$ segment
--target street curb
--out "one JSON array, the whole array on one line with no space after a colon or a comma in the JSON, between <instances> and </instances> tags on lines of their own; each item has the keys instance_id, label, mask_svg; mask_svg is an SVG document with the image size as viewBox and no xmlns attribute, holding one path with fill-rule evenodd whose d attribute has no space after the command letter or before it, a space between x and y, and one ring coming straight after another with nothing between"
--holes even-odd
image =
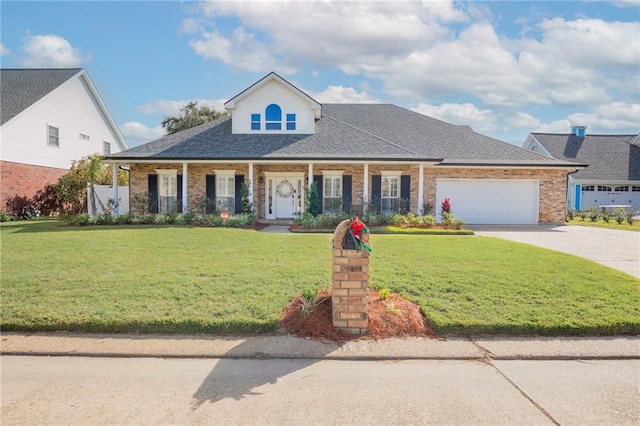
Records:
<instances>
[{"instance_id":1,"label":"street curb","mask_svg":"<svg viewBox=\"0 0 640 426\"><path fill-rule=\"evenodd\" d=\"M535 361L604 360L640 360L640 339L636 336L582 337L511 337L479 336L471 337L451 336L439 339L427 338L393 338L381 340L356 340L344 342L320 341L284 335L244 336L127 335L60 333L10 333L2 333L0 344L0 354L4 356L105 357L116 358L174 358L197 359L298 359L371 361L422 360L450 360L483 362L521 360Z\"/></svg>"}]
</instances>

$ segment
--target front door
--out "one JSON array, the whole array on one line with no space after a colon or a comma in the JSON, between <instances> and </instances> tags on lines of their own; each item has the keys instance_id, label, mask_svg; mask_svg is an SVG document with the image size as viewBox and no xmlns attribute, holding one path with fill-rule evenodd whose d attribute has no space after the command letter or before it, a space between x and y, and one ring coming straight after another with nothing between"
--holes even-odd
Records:
<instances>
[{"instance_id":1,"label":"front door","mask_svg":"<svg viewBox=\"0 0 640 426\"><path fill-rule=\"evenodd\" d=\"M269 179L266 188L266 198L267 202L266 211L266 218L271 219L292 219L295 213L303 211L304 205L304 190L303 177L287 176L277 176Z\"/></svg>"}]
</instances>

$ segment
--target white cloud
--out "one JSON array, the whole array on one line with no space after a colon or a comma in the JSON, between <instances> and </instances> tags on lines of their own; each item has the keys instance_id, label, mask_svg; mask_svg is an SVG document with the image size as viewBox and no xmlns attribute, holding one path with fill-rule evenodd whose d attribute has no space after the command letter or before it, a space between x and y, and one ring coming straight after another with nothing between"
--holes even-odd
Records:
<instances>
[{"instance_id":1,"label":"white cloud","mask_svg":"<svg viewBox=\"0 0 640 426\"><path fill-rule=\"evenodd\" d=\"M532 128L536 128L542 124L539 119L529 114L522 112L516 112L515 114L507 116L503 118L503 122L510 128L523 129L527 130Z\"/></svg>"},{"instance_id":2,"label":"white cloud","mask_svg":"<svg viewBox=\"0 0 640 426\"><path fill-rule=\"evenodd\" d=\"M11 53L9 49L4 46L4 45L0 43L0 56L4 56L9 54Z\"/></svg>"},{"instance_id":3,"label":"white cloud","mask_svg":"<svg viewBox=\"0 0 640 426\"><path fill-rule=\"evenodd\" d=\"M411 110L452 124L463 125L469 125L475 131L484 132L497 130L496 121L498 117L490 110L480 110L474 105L470 103L459 104L449 103L444 103L438 106L421 103L416 107Z\"/></svg>"},{"instance_id":4,"label":"white cloud","mask_svg":"<svg viewBox=\"0 0 640 426\"><path fill-rule=\"evenodd\" d=\"M443 104L428 111L444 114L476 128L493 128L500 119L505 125L521 128L525 126L554 128L567 125L565 119L543 124L531 115L512 111L524 111L526 105L571 106L595 112L599 105L612 105L618 102L635 104L640 90L640 22L616 22L586 17L570 20L563 18L541 19L542 14L533 14L517 21L522 30L517 36L503 31L495 25L491 5L482 3L442 2L364 2L327 0L319 2L206 2L194 8L198 13L184 21L183 26L195 32L190 44L196 53L241 69L264 72L275 70L285 75L296 72L303 63L316 77L324 69L338 69L346 73L382 83L387 96L398 104ZM361 94L350 88L333 87L317 96L323 99L357 99L371 92L365 88ZM475 111L457 107L457 111L443 109L451 99L471 99L478 105ZM230 29L217 25L220 17L229 17L239 23ZM491 112L492 120L472 122L487 111ZM636 115L636 128L640 121Z\"/></svg>"},{"instance_id":5,"label":"white cloud","mask_svg":"<svg viewBox=\"0 0 640 426\"><path fill-rule=\"evenodd\" d=\"M630 104L623 102L612 102L612 103L600 106L588 113L576 113L569 115L568 119L572 124L581 125L587 125L591 133L596 132L605 132L609 133L614 131L633 132L638 132L640 129L640 124L639 120L640 114L640 104Z\"/></svg>"},{"instance_id":6,"label":"white cloud","mask_svg":"<svg viewBox=\"0 0 640 426\"><path fill-rule=\"evenodd\" d=\"M448 31L439 23L464 21L469 18L449 1L443 2L327 2L203 2L200 9L202 16L212 19L208 24L215 28L211 31L201 31L200 37L191 41L190 45L199 54L206 58L214 58L239 68L254 71L263 71L273 69L285 69L290 73L297 71L294 65L304 61L322 66L340 66L347 72L352 65L375 58L399 58L441 36ZM215 18L222 16L236 16L243 23L232 34L224 35L215 26ZM182 25L193 29L191 17Z\"/></svg>"},{"instance_id":7,"label":"white cloud","mask_svg":"<svg viewBox=\"0 0 640 426\"><path fill-rule=\"evenodd\" d=\"M136 146L142 143L157 139L163 136L165 132L162 126L153 127L149 127L139 122L127 122L119 126L122 134L130 146Z\"/></svg>"},{"instance_id":8,"label":"white cloud","mask_svg":"<svg viewBox=\"0 0 640 426\"><path fill-rule=\"evenodd\" d=\"M571 123L567 118L562 120L558 120L548 123L544 123L539 126L533 130L533 132L550 133L569 133L571 129Z\"/></svg>"},{"instance_id":9,"label":"white cloud","mask_svg":"<svg viewBox=\"0 0 640 426\"><path fill-rule=\"evenodd\" d=\"M214 100L199 99L183 100L175 100L159 99L141 105L136 108L136 112L143 114L159 114L165 116L174 116L179 114L181 108L191 101L197 101L199 106L208 106L218 111L225 111L224 104L227 100L226 99Z\"/></svg>"},{"instance_id":10,"label":"white cloud","mask_svg":"<svg viewBox=\"0 0 640 426\"><path fill-rule=\"evenodd\" d=\"M23 67L34 68L40 67L47 68L80 67L84 63L88 62L92 59L87 55L83 55L79 49L73 47L67 39L57 35L28 35L22 48L23 53L19 62Z\"/></svg>"},{"instance_id":11,"label":"white cloud","mask_svg":"<svg viewBox=\"0 0 640 426\"><path fill-rule=\"evenodd\" d=\"M322 92L314 92L306 91L312 98L321 103L376 103L380 102L379 100L365 92L358 92L354 89L350 87L336 86L330 86Z\"/></svg>"},{"instance_id":12,"label":"white cloud","mask_svg":"<svg viewBox=\"0 0 640 426\"><path fill-rule=\"evenodd\" d=\"M243 28L237 28L229 39L225 37L216 31L210 32L202 32L199 39L189 41L189 44L194 50L198 54L202 56L206 59L217 59L224 63L238 68L255 72L263 72L274 70L287 74L295 71L295 68L280 64L269 52L268 48L256 39L254 35L246 32Z\"/></svg>"}]
</instances>

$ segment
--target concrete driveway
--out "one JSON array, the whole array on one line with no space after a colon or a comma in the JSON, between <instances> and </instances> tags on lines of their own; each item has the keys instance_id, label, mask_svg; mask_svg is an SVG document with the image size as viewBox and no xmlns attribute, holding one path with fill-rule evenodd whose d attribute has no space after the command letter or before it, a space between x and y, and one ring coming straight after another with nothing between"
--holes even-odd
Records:
<instances>
[{"instance_id":1,"label":"concrete driveway","mask_svg":"<svg viewBox=\"0 0 640 426\"><path fill-rule=\"evenodd\" d=\"M577 226L548 226L544 225L532 226L518 226L474 225L467 227L480 236L489 236L538 246L582 257L612 268L622 271L640 279L640 233L636 232L601 228Z\"/></svg>"}]
</instances>

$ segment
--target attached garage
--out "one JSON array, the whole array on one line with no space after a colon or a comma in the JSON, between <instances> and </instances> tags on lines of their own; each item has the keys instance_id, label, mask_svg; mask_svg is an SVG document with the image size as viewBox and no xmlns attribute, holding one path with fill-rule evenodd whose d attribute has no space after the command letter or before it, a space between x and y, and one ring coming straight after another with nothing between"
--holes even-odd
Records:
<instances>
[{"instance_id":1,"label":"attached garage","mask_svg":"<svg viewBox=\"0 0 640 426\"><path fill-rule=\"evenodd\" d=\"M467 224L537 224L539 213L539 181L533 180L443 179L437 179L436 186L437 208L440 209L440 204L446 197L450 199L453 214L456 218L464 220Z\"/></svg>"}]
</instances>

